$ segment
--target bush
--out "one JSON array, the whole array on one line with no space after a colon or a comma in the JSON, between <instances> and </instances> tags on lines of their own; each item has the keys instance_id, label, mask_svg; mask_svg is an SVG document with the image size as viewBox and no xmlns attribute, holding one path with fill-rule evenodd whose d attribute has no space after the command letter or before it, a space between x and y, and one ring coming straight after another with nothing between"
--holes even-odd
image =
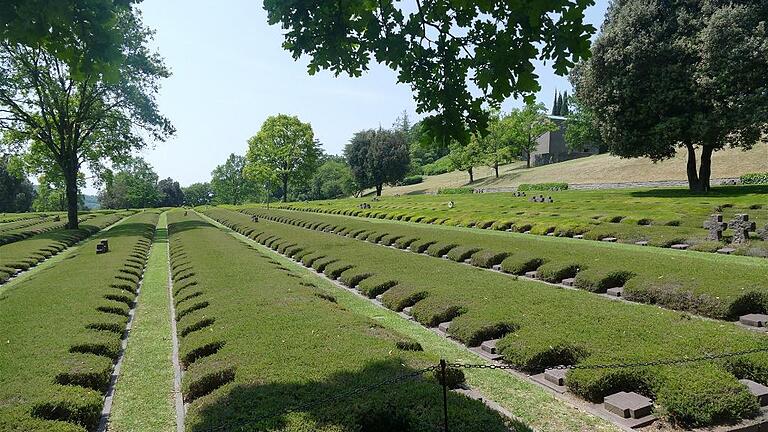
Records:
<instances>
[{"instance_id":1,"label":"bush","mask_svg":"<svg viewBox=\"0 0 768 432\"><path fill-rule=\"evenodd\" d=\"M416 175L412 176L406 177L400 182L398 183L401 185L409 185L418 184L423 182L423 177L420 175Z\"/></svg>"},{"instance_id":2,"label":"bush","mask_svg":"<svg viewBox=\"0 0 768 432\"><path fill-rule=\"evenodd\" d=\"M449 158L445 156L429 164L427 164L421 167L421 171L423 175L431 176L436 175L447 173L453 171L453 167L451 162Z\"/></svg>"},{"instance_id":3,"label":"bush","mask_svg":"<svg viewBox=\"0 0 768 432\"><path fill-rule=\"evenodd\" d=\"M597 269L587 269L579 272L575 277L574 287L592 292L604 293L607 289L611 288L622 287L630 278L634 276L633 272L617 270L615 271L609 271Z\"/></svg>"},{"instance_id":4,"label":"bush","mask_svg":"<svg viewBox=\"0 0 768 432\"><path fill-rule=\"evenodd\" d=\"M537 277L547 282L554 283L562 281L563 279L575 277L581 266L577 263L568 263L550 262L539 267Z\"/></svg>"},{"instance_id":5,"label":"bush","mask_svg":"<svg viewBox=\"0 0 768 432\"><path fill-rule=\"evenodd\" d=\"M522 254L516 254L506 258L501 263L502 272L518 275L522 275L529 271L534 271L547 261L545 259L524 253Z\"/></svg>"},{"instance_id":6,"label":"bush","mask_svg":"<svg viewBox=\"0 0 768 432\"><path fill-rule=\"evenodd\" d=\"M487 250L482 250L472 255L471 260L471 265L484 268L490 268L497 264L501 263L510 253L504 252L493 251Z\"/></svg>"},{"instance_id":7,"label":"bush","mask_svg":"<svg viewBox=\"0 0 768 432\"><path fill-rule=\"evenodd\" d=\"M768 184L768 172L761 173L751 173L745 174L740 177L740 182L743 184Z\"/></svg>"},{"instance_id":8,"label":"bush","mask_svg":"<svg viewBox=\"0 0 768 432\"><path fill-rule=\"evenodd\" d=\"M442 195L451 194L470 194L474 193L474 188L466 187L461 187L457 188L441 188L438 190L438 194Z\"/></svg>"},{"instance_id":9,"label":"bush","mask_svg":"<svg viewBox=\"0 0 768 432\"><path fill-rule=\"evenodd\" d=\"M480 250L480 248L468 246L458 246L451 249L447 254L449 259L458 262L462 262L471 257L472 255Z\"/></svg>"},{"instance_id":10,"label":"bush","mask_svg":"<svg viewBox=\"0 0 768 432\"><path fill-rule=\"evenodd\" d=\"M568 189L568 183L560 182L553 182L549 183L521 184L518 187L518 191L559 191Z\"/></svg>"}]
</instances>

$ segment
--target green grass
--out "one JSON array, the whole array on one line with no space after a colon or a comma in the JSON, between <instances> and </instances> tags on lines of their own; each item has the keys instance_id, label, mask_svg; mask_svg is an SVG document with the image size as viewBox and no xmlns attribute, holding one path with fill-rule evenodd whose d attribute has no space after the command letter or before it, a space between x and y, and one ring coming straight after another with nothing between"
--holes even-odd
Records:
<instances>
[{"instance_id":1,"label":"green grass","mask_svg":"<svg viewBox=\"0 0 768 432\"><path fill-rule=\"evenodd\" d=\"M42 261L58 253L76 243L115 223L128 215L126 212L101 215L92 215L75 230L63 229L63 222L60 226L44 230L37 234L31 234L24 239L0 246L0 283L6 282L17 270L27 270Z\"/></svg>"},{"instance_id":2,"label":"green grass","mask_svg":"<svg viewBox=\"0 0 768 432\"><path fill-rule=\"evenodd\" d=\"M713 213L722 213L726 221L738 213L746 213L761 227L768 224L768 185L757 186L719 187L707 195L693 194L684 189L674 189L529 192L527 197L516 197L508 193L477 194L446 196L432 195L385 197L374 203L369 198L278 204L274 207L377 218L430 223L453 226L480 226L490 229L525 231L542 235L551 232L556 236L571 237L578 234L596 240L614 236L624 243L634 243L643 239L653 246L668 247L675 243L685 242L694 246L701 245L702 250L714 251L713 245L705 240L707 233L702 224ZM768 257L768 243L754 235L750 244L737 247L737 254ZM535 194L543 194L554 199L555 203L535 203L527 200ZM372 208L363 210L358 207L361 202L368 202ZM725 245L731 236L730 231L726 231L726 239L720 245ZM454 208L448 209L448 200L456 203Z\"/></svg>"},{"instance_id":3,"label":"green grass","mask_svg":"<svg viewBox=\"0 0 768 432\"><path fill-rule=\"evenodd\" d=\"M127 320L127 315L146 257L157 220L157 213L146 212L129 217L103 234L110 242L110 253L95 255L95 245L99 239L89 241L65 259L24 279L0 295L0 371L0 431L76 431L93 430L98 423L113 364L119 352L121 336Z\"/></svg>"},{"instance_id":4,"label":"green grass","mask_svg":"<svg viewBox=\"0 0 768 432\"><path fill-rule=\"evenodd\" d=\"M407 338L317 295L323 292L310 281L192 214L185 216L179 210L169 214L172 270L180 334L191 328L196 329L181 337L180 348L186 369L183 386L185 399L190 403L186 421L186 430L195 431L216 427L232 431L245 424L249 430L292 431L342 431L371 430L434 431L441 422L441 389L432 378L406 382L335 403L325 403L289 414L260 419L292 406L326 399L347 391L436 363L436 356L423 352L397 350L397 343ZM451 393L452 431L507 431L502 418L479 402ZM214 320L206 325L198 324L205 320Z\"/></svg>"},{"instance_id":5,"label":"green grass","mask_svg":"<svg viewBox=\"0 0 768 432\"><path fill-rule=\"evenodd\" d=\"M498 370L469 369L464 371L466 375L468 384L512 413L525 424L536 430L544 430L552 432L568 432L577 430L598 432L617 430L614 426L559 400L546 391L528 381ZM303 276L323 290L325 295L334 298L338 305L352 312L368 317L387 328L407 336L421 345L426 352L439 356L451 362L478 364L485 362L482 358L460 346L441 337L413 321L405 320L395 312L383 309L362 298L338 287L325 279L316 277L308 270L289 259L278 255L270 254L275 261ZM260 251L269 254L270 250L256 242L241 236L242 241L252 244Z\"/></svg>"},{"instance_id":6,"label":"green grass","mask_svg":"<svg viewBox=\"0 0 768 432\"><path fill-rule=\"evenodd\" d=\"M566 277L576 277L575 286L592 292L605 292L608 288L625 286L625 296L630 299L717 318L734 320L745 313L765 313L768 309L768 261L758 258L675 251L652 248L484 230L462 229L451 227L399 223L391 221L355 218L344 216L281 210L245 209L247 213L288 224L316 230L347 230L377 234L368 236L368 241L388 241L397 236L396 246L403 248L410 245L411 251L422 252L438 257L447 254L449 258L461 261L471 256L473 265L487 268L499 263L507 273L519 274L538 269L542 278L551 282L559 282Z\"/></svg>"},{"instance_id":7,"label":"green grass","mask_svg":"<svg viewBox=\"0 0 768 432\"><path fill-rule=\"evenodd\" d=\"M274 249L286 244L296 244L291 250L302 249L302 261L332 277L342 268L353 267L341 273L341 280L351 280L354 274L368 274L362 283L396 281L384 294L384 303L394 308L413 305L412 314L420 323L433 323L451 310L464 312L454 319L450 331L452 336L470 346L475 346L484 340L502 336L498 346L506 361L525 371L538 372L555 364L584 364L646 361L734 351L764 346L762 336L727 323L692 318L688 315L651 306L614 302L583 291L572 291L520 280L419 254L405 256L403 252L332 234L316 232L265 220L253 224L247 215L214 208L205 213L239 231L250 232L250 237ZM717 363L669 368L655 367L627 370L578 370L569 372L567 383L572 392L586 399L599 402L605 396L620 390L636 391L654 398L659 406L659 413L683 425L697 426L753 416L757 411L757 402L736 379L747 378L768 383L768 362L763 354L744 358L746 367L736 368L730 363Z\"/></svg>"},{"instance_id":8,"label":"green grass","mask_svg":"<svg viewBox=\"0 0 768 432\"><path fill-rule=\"evenodd\" d=\"M109 426L110 432L147 431L174 431L176 427L176 415L173 400L173 378L171 335L168 289L167 217L164 212L160 217L147 263L129 340L124 356L119 379L116 386Z\"/></svg>"}]
</instances>

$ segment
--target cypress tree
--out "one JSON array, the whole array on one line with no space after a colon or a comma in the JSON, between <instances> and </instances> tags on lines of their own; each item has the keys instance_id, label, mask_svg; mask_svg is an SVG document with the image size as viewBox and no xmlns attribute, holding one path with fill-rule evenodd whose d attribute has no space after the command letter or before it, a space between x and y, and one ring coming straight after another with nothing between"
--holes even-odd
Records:
<instances>
[{"instance_id":1,"label":"cypress tree","mask_svg":"<svg viewBox=\"0 0 768 432\"><path fill-rule=\"evenodd\" d=\"M569 113L568 100L568 95L567 91L563 93L561 106L560 107L560 116L566 117Z\"/></svg>"},{"instance_id":2,"label":"cypress tree","mask_svg":"<svg viewBox=\"0 0 768 432\"><path fill-rule=\"evenodd\" d=\"M558 100L558 92L559 91L555 90L554 95L553 105L552 108L551 115L557 115L558 111L559 113Z\"/></svg>"}]
</instances>

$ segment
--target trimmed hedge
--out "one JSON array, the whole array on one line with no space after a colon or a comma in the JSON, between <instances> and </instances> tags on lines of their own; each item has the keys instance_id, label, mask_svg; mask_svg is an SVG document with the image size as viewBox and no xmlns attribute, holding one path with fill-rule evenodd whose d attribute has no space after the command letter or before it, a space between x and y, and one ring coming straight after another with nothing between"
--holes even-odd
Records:
<instances>
[{"instance_id":1,"label":"trimmed hedge","mask_svg":"<svg viewBox=\"0 0 768 432\"><path fill-rule=\"evenodd\" d=\"M567 190L569 186L568 183L560 182L552 182L550 183L520 184L517 189L522 192L523 191L560 191Z\"/></svg>"},{"instance_id":2,"label":"trimmed hedge","mask_svg":"<svg viewBox=\"0 0 768 432\"><path fill-rule=\"evenodd\" d=\"M740 176L740 182L745 185L764 184L768 184L768 172L761 173L750 173Z\"/></svg>"}]
</instances>

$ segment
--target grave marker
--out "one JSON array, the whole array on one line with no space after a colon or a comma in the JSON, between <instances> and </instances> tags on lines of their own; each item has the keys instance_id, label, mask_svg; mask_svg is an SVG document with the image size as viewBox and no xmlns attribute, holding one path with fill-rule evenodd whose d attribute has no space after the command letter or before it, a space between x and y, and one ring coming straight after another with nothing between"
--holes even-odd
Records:
<instances>
[{"instance_id":1,"label":"grave marker","mask_svg":"<svg viewBox=\"0 0 768 432\"><path fill-rule=\"evenodd\" d=\"M717 250L717 253L720 254L724 254L728 255L731 254L737 250L735 248L725 247Z\"/></svg>"},{"instance_id":2,"label":"grave marker","mask_svg":"<svg viewBox=\"0 0 768 432\"><path fill-rule=\"evenodd\" d=\"M690 245L683 243L678 243L680 244L675 244L671 245L671 249L680 250L687 250L690 246Z\"/></svg>"},{"instance_id":3,"label":"grave marker","mask_svg":"<svg viewBox=\"0 0 768 432\"><path fill-rule=\"evenodd\" d=\"M748 314L740 317L739 320L740 323L748 326L757 327L765 327L768 322L768 315L764 314Z\"/></svg>"},{"instance_id":4,"label":"grave marker","mask_svg":"<svg viewBox=\"0 0 768 432\"><path fill-rule=\"evenodd\" d=\"M606 410L623 418L639 419L650 415L652 411L652 403L650 399L633 392L623 392L623 391L604 398L604 406Z\"/></svg>"},{"instance_id":5,"label":"grave marker","mask_svg":"<svg viewBox=\"0 0 768 432\"><path fill-rule=\"evenodd\" d=\"M439 324L438 327L439 330L446 334L447 334L449 329L451 325L451 323L449 320L448 322L444 322Z\"/></svg>"},{"instance_id":6,"label":"grave marker","mask_svg":"<svg viewBox=\"0 0 768 432\"><path fill-rule=\"evenodd\" d=\"M618 287L614 288L611 288L607 289L606 293L610 296L615 297L622 297L623 295L624 288L622 287Z\"/></svg>"},{"instance_id":7,"label":"grave marker","mask_svg":"<svg viewBox=\"0 0 768 432\"><path fill-rule=\"evenodd\" d=\"M764 228L758 231L758 236L764 240L764 241L768 241L768 224L766 224Z\"/></svg>"},{"instance_id":8,"label":"grave marker","mask_svg":"<svg viewBox=\"0 0 768 432\"><path fill-rule=\"evenodd\" d=\"M613 243L617 241L617 238L613 237L604 237L606 238L602 238L601 241L606 242L608 242Z\"/></svg>"},{"instance_id":9,"label":"grave marker","mask_svg":"<svg viewBox=\"0 0 768 432\"><path fill-rule=\"evenodd\" d=\"M722 234L724 230L728 227L727 223L723 222L723 214L712 214L708 220L704 222L703 227L709 229L709 232L706 238L707 240L711 240L718 241L722 239Z\"/></svg>"},{"instance_id":10,"label":"grave marker","mask_svg":"<svg viewBox=\"0 0 768 432\"><path fill-rule=\"evenodd\" d=\"M493 339L486 341L482 342L480 348L487 353L492 354L498 354L496 346L497 342L501 339Z\"/></svg>"},{"instance_id":11,"label":"grave marker","mask_svg":"<svg viewBox=\"0 0 768 432\"><path fill-rule=\"evenodd\" d=\"M732 240L732 244L742 244L747 242L749 238L749 231L756 231L756 223L749 221L749 214L737 214L728 224L728 228L731 228L734 232Z\"/></svg>"},{"instance_id":12,"label":"grave marker","mask_svg":"<svg viewBox=\"0 0 768 432\"><path fill-rule=\"evenodd\" d=\"M643 240L635 242L635 245L642 246L648 246L649 242L645 240Z\"/></svg>"},{"instance_id":13,"label":"grave marker","mask_svg":"<svg viewBox=\"0 0 768 432\"><path fill-rule=\"evenodd\" d=\"M546 369L544 373L544 378L549 382L558 386L564 386L566 377L567 371L566 369Z\"/></svg>"},{"instance_id":14,"label":"grave marker","mask_svg":"<svg viewBox=\"0 0 768 432\"><path fill-rule=\"evenodd\" d=\"M754 381L747 379L740 379L739 382L745 385L748 389L750 393L758 398L759 403L761 407L768 405L768 387Z\"/></svg>"}]
</instances>

